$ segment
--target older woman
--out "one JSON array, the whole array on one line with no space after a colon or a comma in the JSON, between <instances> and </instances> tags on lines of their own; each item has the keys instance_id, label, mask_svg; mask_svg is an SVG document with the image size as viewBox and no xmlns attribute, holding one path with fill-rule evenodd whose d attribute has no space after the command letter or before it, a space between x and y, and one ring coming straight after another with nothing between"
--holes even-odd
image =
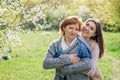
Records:
<instances>
[{"instance_id":1,"label":"older woman","mask_svg":"<svg viewBox=\"0 0 120 80\"><path fill-rule=\"evenodd\" d=\"M86 75L82 74L82 73L90 70L91 68L91 53L89 48L85 40L81 38L78 34L81 28L82 23L80 21L78 17L74 16L70 16L66 18L61 22L60 26L61 36L59 39L53 41L50 45L46 54L46 56L43 62L43 67L46 69L50 69L54 68L56 69L55 80L89 80L89 77ZM70 70L66 71L67 73L72 71L75 72L71 74L67 74L63 75L61 72L61 68L64 66L68 66L68 65L70 66ZM79 74L78 72L79 70ZM75 68L72 68L73 67ZM64 72L65 74L65 71Z\"/></svg>"}]
</instances>

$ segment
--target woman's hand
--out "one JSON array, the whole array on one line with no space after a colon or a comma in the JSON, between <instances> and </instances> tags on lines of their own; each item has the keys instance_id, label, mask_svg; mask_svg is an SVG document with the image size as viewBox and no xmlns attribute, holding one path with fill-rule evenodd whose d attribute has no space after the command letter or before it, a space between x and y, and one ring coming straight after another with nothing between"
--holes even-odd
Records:
<instances>
[{"instance_id":1,"label":"woman's hand","mask_svg":"<svg viewBox=\"0 0 120 80\"><path fill-rule=\"evenodd\" d=\"M79 59L76 54L70 54L71 63L73 64L79 62L80 61L80 57Z\"/></svg>"}]
</instances>

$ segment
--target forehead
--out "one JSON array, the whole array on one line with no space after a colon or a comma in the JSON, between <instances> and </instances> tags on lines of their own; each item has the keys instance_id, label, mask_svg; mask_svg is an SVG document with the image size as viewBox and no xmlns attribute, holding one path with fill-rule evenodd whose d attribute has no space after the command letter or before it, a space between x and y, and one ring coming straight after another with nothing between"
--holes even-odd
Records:
<instances>
[{"instance_id":1,"label":"forehead","mask_svg":"<svg viewBox=\"0 0 120 80\"><path fill-rule=\"evenodd\" d=\"M66 26L71 27L79 28L79 25L77 24L71 24Z\"/></svg>"},{"instance_id":2,"label":"forehead","mask_svg":"<svg viewBox=\"0 0 120 80\"><path fill-rule=\"evenodd\" d=\"M95 22L89 21L85 23L89 24L89 26L94 27L96 28L96 24L94 23Z\"/></svg>"}]
</instances>

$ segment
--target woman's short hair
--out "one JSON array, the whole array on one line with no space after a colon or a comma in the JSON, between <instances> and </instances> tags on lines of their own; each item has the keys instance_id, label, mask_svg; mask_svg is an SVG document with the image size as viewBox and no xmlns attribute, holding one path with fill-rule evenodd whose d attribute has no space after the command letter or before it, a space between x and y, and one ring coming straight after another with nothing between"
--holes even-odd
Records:
<instances>
[{"instance_id":1,"label":"woman's short hair","mask_svg":"<svg viewBox=\"0 0 120 80\"><path fill-rule=\"evenodd\" d=\"M60 34L62 35L66 34L65 33L63 29L64 28L68 25L74 24L78 24L79 28L79 32L81 30L82 22L79 18L78 16L68 16L70 17L66 17L62 22L61 20L60 27Z\"/></svg>"}]
</instances>

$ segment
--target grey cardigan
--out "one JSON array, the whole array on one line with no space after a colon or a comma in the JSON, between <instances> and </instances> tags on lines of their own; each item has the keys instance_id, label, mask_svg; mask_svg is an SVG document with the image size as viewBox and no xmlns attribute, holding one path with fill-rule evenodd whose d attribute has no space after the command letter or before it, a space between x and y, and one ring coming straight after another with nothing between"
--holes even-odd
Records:
<instances>
[{"instance_id":1,"label":"grey cardigan","mask_svg":"<svg viewBox=\"0 0 120 80\"><path fill-rule=\"evenodd\" d=\"M60 38L56 40L51 43L49 49L48 47L48 52L47 50L46 56L43 62L43 68L46 69L50 69L55 68L56 70L56 72L54 80L63 80L65 76L67 79L68 80L89 80L89 77L82 72L84 72L89 71L91 68L91 59L89 58L83 58L82 61L79 62L75 64L71 64L71 60L70 59L69 54L76 53L77 55L78 51L78 40L76 41L75 42L73 45L66 50L64 51L63 52L58 58L53 58L58 49L62 46L60 46L61 44L61 36ZM79 40L80 40L87 45L87 44L81 37L77 36ZM56 68L61 68L61 70L59 70Z\"/></svg>"}]
</instances>

